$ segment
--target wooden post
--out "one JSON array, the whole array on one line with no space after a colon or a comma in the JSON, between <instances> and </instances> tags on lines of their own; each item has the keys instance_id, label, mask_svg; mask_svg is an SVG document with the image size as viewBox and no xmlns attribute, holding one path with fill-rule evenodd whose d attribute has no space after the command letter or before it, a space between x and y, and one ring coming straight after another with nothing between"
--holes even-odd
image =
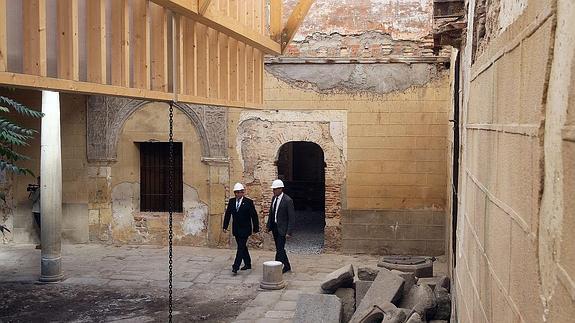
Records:
<instances>
[{"instance_id":1,"label":"wooden post","mask_svg":"<svg viewBox=\"0 0 575 323\"><path fill-rule=\"evenodd\" d=\"M107 84L106 30L106 25L105 0L90 0L86 2L87 8L87 64L87 80L94 83Z\"/></svg>"},{"instance_id":2,"label":"wooden post","mask_svg":"<svg viewBox=\"0 0 575 323\"><path fill-rule=\"evenodd\" d=\"M23 8L24 41L23 48L23 73L41 76L47 76L46 39L46 0L27 0L22 2Z\"/></svg>"}]
</instances>

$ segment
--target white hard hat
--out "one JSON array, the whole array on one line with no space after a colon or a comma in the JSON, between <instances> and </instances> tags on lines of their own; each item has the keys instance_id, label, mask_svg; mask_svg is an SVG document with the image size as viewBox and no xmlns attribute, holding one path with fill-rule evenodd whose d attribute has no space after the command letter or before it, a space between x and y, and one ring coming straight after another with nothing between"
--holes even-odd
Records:
<instances>
[{"instance_id":1,"label":"white hard hat","mask_svg":"<svg viewBox=\"0 0 575 323\"><path fill-rule=\"evenodd\" d=\"M236 191L241 191L245 189L243 185L240 183L236 183L233 188L234 193Z\"/></svg>"},{"instance_id":2,"label":"white hard hat","mask_svg":"<svg viewBox=\"0 0 575 323\"><path fill-rule=\"evenodd\" d=\"M278 179L274 180L271 187L272 189L279 188L283 188L284 186L284 184L282 180Z\"/></svg>"}]
</instances>

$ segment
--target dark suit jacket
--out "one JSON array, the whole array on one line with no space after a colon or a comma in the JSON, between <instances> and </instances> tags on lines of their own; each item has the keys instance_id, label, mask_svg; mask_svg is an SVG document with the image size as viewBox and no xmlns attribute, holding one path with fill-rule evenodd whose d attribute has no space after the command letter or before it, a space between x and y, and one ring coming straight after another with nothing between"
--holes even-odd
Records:
<instances>
[{"instance_id":1,"label":"dark suit jacket","mask_svg":"<svg viewBox=\"0 0 575 323\"><path fill-rule=\"evenodd\" d=\"M283 192L283 196L279 204L277 214L277 225L278 233L284 236L287 234L291 235L295 219L295 212L293 199ZM275 197L274 195L271 202L267 224L268 230L271 230L271 220L274 215L272 211L273 211L273 204Z\"/></svg>"},{"instance_id":2,"label":"dark suit jacket","mask_svg":"<svg viewBox=\"0 0 575 323\"><path fill-rule=\"evenodd\" d=\"M256 209L252 200L244 196L238 211L236 211L236 198L230 198L225 214L223 228L227 230L231 217L233 218L232 225L232 234L237 237L249 237L251 234L259 231L259 223Z\"/></svg>"}]
</instances>

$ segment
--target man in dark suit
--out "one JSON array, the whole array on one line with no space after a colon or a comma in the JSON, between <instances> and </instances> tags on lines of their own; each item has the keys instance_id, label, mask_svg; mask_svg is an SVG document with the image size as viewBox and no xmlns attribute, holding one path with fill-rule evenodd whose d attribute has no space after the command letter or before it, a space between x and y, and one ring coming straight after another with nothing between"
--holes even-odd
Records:
<instances>
[{"instance_id":1,"label":"man in dark suit","mask_svg":"<svg viewBox=\"0 0 575 323\"><path fill-rule=\"evenodd\" d=\"M282 273L290 271L291 267L285 248L286 239L291 236L295 218L295 212L292 198L283 192L284 185L281 180L277 179L272 183L273 197L269 213L267 224L267 232L272 231L276 248L276 253L275 260L283 263Z\"/></svg>"},{"instance_id":2,"label":"man in dark suit","mask_svg":"<svg viewBox=\"0 0 575 323\"><path fill-rule=\"evenodd\" d=\"M252 200L244 196L245 191L244 186L240 183L236 183L234 186L234 192L235 198L231 198L228 203L224 218L223 230L226 234L230 219L231 216L233 218L232 225L232 231L237 243L237 250L235 260L232 266L232 273L235 275L240 267L243 259L244 265L241 270L251 269L251 259L248 251L247 244L249 236L253 233L259 232L259 223L256 209Z\"/></svg>"}]
</instances>

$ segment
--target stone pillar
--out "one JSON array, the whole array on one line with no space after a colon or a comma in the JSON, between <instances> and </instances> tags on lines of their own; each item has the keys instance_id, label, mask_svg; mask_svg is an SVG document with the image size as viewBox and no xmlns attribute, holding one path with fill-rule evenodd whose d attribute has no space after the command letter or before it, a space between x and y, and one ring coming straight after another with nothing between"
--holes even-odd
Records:
<instances>
[{"instance_id":1,"label":"stone pillar","mask_svg":"<svg viewBox=\"0 0 575 323\"><path fill-rule=\"evenodd\" d=\"M62 179L61 156L60 117L60 104L58 92L42 91L42 112L46 115L42 118L41 125L41 167L40 172L41 178L40 182L41 188L41 243L42 247L41 254L41 274L40 281L47 282L55 282L61 280L63 276L61 265L61 229L62 207Z\"/></svg>"},{"instance_id":2,"label":"stone pillar","mask_svg":"<svg viewBox=\"0 0 575 323\"><path fill-rule=\"evenodd\" d=\"M260 287L263 289L273 290L277 290L282 289L286 287L286 283L283 279L283 275L282 271L283 265L280 261L267 261L263 263L263 279L260 283Z\"/></svg>"},{"instance_id":3,"label":"stone pillar","mask_svg":"<svg viewBox=\"0 0 575 323\"><path fill-rule=\"evenodd\" d=\"M229 160L226 158L214 158L202 157L202 162L209 165L209 203L208 207L209 211L208 230L208 246L213 247L226 247L230 240L230 235L222 233L223 219L223 215L225 212L225 204L229 195Z\"/></svg>"}]
</instances>

